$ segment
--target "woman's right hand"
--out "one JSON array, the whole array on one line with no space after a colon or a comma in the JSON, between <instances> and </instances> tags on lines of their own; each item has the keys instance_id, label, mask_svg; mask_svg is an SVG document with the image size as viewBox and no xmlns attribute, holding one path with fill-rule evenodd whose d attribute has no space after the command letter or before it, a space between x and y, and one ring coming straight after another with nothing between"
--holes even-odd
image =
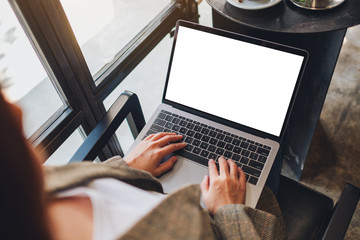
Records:
<instances>
[{"instance_id":1,"label":"woman's right hand","mask_svg":"<svg viewBox=\"0 0 360 240\"><path fill-rule=\"evenodd\" d=\"M245 174L231 159L227 160L223 157L219 157L219 171L218 171L214 160L210 159L208 164L209 166L209 176L205 176L200 186L202 194L202 200L209 212L213 214L221 207L225 205L232 204L245 204L246 184L246 179Z\"/></svg>"}]
</instances>

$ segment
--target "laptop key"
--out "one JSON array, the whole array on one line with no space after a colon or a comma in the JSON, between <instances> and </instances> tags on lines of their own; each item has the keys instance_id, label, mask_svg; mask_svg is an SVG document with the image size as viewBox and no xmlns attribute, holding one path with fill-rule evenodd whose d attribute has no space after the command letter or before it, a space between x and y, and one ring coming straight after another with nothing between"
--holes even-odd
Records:
<instances>
[{"instance_id":1,"label":"laptop key","mask_svg":"<svg viewBox=\"0 0 360 240\"><path fill-rule=\"evenodd\" d=\"M173 124L169 122L168 121L165 125L166 128L171 129L172 128L174 124Z\"/></svg>"},{"instance_id":2,"label":"laptop key","mask_svg":"<svg viewBox=\"0 0 360 240\"><path fill-rule=\"evenodd\" d=\"M254 160L258 160L257 159L259 155L257 153L251 152L250 154L250 158Z\"/></svg>"},{"instance_id":3,"label":"laptop key","mask_svg":"<svg viewBox=\"0 0 360 240\"><path fill-rule=\"evenodd\" d=\"M174 131L179 131L180 127L181 126L175 125L172 127L173 132Z\"/></svg>"},{"instance_id":4,"label":"laptop key","mask_svg":"<svg viewBox=\"0 0 360 240\"><path fill-rule=\"evenodd\" d=\"M201 131L201 133L207 135L208 134L210 130L206 128L203 128Z\"/></svg>"},{"instance_id":5,"label":"laptop key","mask_svg":"<svg viewBox=\"0 0 360 240\"><path fill-rule=\"evenodd\" d=\"M241 160L240 159L240 155L236 154L233 154L232 159L232 160L237 161Z\"/></svg>"},{"instance_id":6,"label":"laptop key","mask_svg":"<svg viewBox=\"0 0 360 240\"><path fill-rule=\"evenodd\" d=\"M225 138L225 135L221 133L218 133L216 137L217 139L222 140Z\"/></svg>"},{"instance_id":7,"label":"laptop key","mask_svg":"<svg viewBox=\"0 0 360 240\"><path fill-rule=\"evenodd\" d=\"M205 166L208 166L208 159L205 158L187 151L181 151L177 152L178 155L192 160L196 162Z\"/></svg>"},{"instance_id":8,"label":"laptop key","mask_svg":"<svg viewBox=\"0 0 360 240\"><path fill-rule=\"evenodd\" d=\"M191 130L188 130L187 135L191 137L193 137L195 134L195 132Z\"/></svg>"},{"instance_id":9,"label":"laptop key","mask_svg":"<svg viewBox=\"0 0 360 240\"><path fill-rule=\"evenodd\" d=\"M156 133L156 132L151 130L150 128L148 131L149 132L147 132L145 137L146 137L152 134Z\"/></svg>"},{"instance_id":10,"label":"laptop key","mask_svg":"<svg viewBox=\"0 0 360 240\"><path fill-rule=\"evenodd\" d=\"M187 124L188 123L184 120L181 120L179 124L180 126L185 127Z\"/></svg>"},{"instance_id":11,"label":"laptop key","mask_svg":"<svg viewBox=\"0 0 360 240\"><path fill-rule=\"evenodd\" d=\"M201 142L199 140L195 139L192 144L195 146L199 146Z\"/></svg>"},{"instance_id":12,"label":"laptop key","mask_svg":"<svg viewBox=\"0 0 360 240\"><path fill-rule=\"evenodd\" d=\"M209 142L210 138L211 137L205 135L200 139L205 142Z\"/></svg>"},{"instance_id":13,"label":"laptop key","mask_svg":"<svg viewBox=\"0 0 360 240\"><path fill-rule=\"evenodd\" d=\"M205 150L202 150L200 155L205 158L207 158L209 154L209 152Z\"/></svg>"},{"instance_id":14,"label":"laptop key","mask_svg":"<svg viewBox=\"0 0 360 240\"><path fill-rule=\"evenodd\" d=\"M201 139L201 141L205 142L209 142L210 138L211 137L207 136L204 135Z\"/></svg>"},{"instance_id":15,"label":"laptop key","mask_svg":"<svg viewBox=\"0 0 360 240\"><path fill-rule=\"evenodd\" d=\"M249 143L242 141L244 142L241 142L240 146L245 149L247 149L249 145Z\"/></svg>"},{"instance_id":16,"label":"laptop key","mask_svg":"<svg viewBox=\"0 0 360 240\"><path fill-rule=\"evenodd\" d=\"M210 130L209 136L214 137L218 134L216 132L212 130L211 132Z\"/></svg>"},{"instance_id":17,"label":"laptop key","mask_svg":"<svg viewBox=\"0 0 360 240\"><path fill-rule=\"evenodd\" d=\"M197 139L201 139L202 138L202 134L200 133L195 133L194 137Z\"/></svg>"},{"instance_id":18,"label":"laptop key","mask_svg":"<svg viewBox=\"0 0 360 240\"><path fill-rule=\"evenodd\" d=\"M189 129L193 129L195 126L196 125L192 123L188 123L186 127Z\"/></svg>"},{"instance_id":19,"label":"laptop key","mask_svg":"<svg viewBox=\"0 0 360 240\"><path fill-rule=\"evenodd\" d=\"M228 143L232 143L233 139L232 137L228 136L226 136L224 140L224 141Z\"/></svg>"},{"instance_id":20,"label":"laptop key","mask_svg":"<svg viewBox=\"0 0 360 240\"><path fill-rule=\"evenodd\" d=\"M162 119L166 119L165 118L167 115L163 113L159 113L158 118Z\"/></svg>"},{"instance_id":21,"label":"laptop key","mask_svg":"<svg viewBox=\"0 0 360 240\"><path fill-rule=\"evenodd\" d=\"M238 154L241 154L239 153L243 150L239 147L234 147L233 151Z\"/></svg>"},{"instance_id":22,"label":"laptop key","mask_svg":"<svg viewBox=\"0 0 360 240\"><path fill-rule=\"evenodd\" d=\"M203 142L200 144L200 148L205 149L209 148L207 147L210 145L204 142Z\"/></svg>"},{"instance_id":23,"label":"laptop key","mask_svg":"<svg viewBox=\"0 0 360 240\"><path fill-rule=\"evenodd\" d=\"M217 145L219 147L223 148L225 146L225 142L219 141Z\"/></svg>"},{"instance_id":24,"label":"laptop key","mask_svg":"<svg viewBox=\"0 0 360 240\"><path fill-rule=\"evenodd\" d=\"M164 130L164 128L158 125L154 124L150 127L150 130L157 132L163 132Z\"/></svg>"},{"instance_id":25,"label":"laptop key","mask_svg":"<svg viewBox=\"0 0 360 240\"><path fill-rule=\"evenodd\" d=\"M258 178L251 176L248 181L250 183L254 185L256 185L258 181Z\"/></svg>"},{"instance_id":26,"label":"laptop key","mask_svg":"<svg viewBox=\"0 0 360 240\"><path fill-rule=\"evenodd\" d=\"M189 144L187 144L184 149L190 152L192 152L193 148L195 147Z\"/></svg>"},{"instance_id":27,"label":"laptop key","mask_svg":"<svg viewBox=\"0 0 360 240\"><path fill-rule=\"evenodd\" d=\"M147 132L145 135L142 140L143 140L148 136L152 134L157 133L155 132L150 130L148 131Z\"/></svg>"},{"instance_id":28,"label":"laptop key","mask_svg":"<svg viewBox=\"0 0 360 240\"><path fill-rule=\"evenodd\" d=\"M213 153L210 153L208 157L210 159L212 159L216 161L218 157L219 156Z\"/></svg>"},{"instance_id":29,"label":"laptop key","mask_svg":"<svg viewBox=\"0 0 360 240\"><path fill-rule=\"evenodd\" d=\"M180 128L179 132L183 134L185 134L187 131L187 129L183 127L181 128Z\"/></svg>"},{"instance_id":30,"label":"laptop key","mask_svg":"<svg viewBox=\"0 0 360 240\"><path fill-rule=\"evenodd\" d=\"M256 152L262 155L268 156L270 151L266 149L262 148L259 147Z\"/></svg>"},{"instance_id":31,"label":"laptop key","mask_svg":"<svg viewBox=\"0 0 360 240\"><path fill-rule=\"evenodd\" d=\"M261 171L258 170L251 167L245 166L243 166L242 170L250 175L257 177L260 177Z\"/></svg>"},{"instance_id":32,"label":"laptop key","mask_svg":"<svg viewBox=\"0 0 360 240\"><path fill-rule=\"evenodd\" d=\"M228 151L225 151L224 156L226 158L231 158L232 156L232 152Z\"/></svg>"},{"instance_id":33,"label":"laptop key","mask_svg":"<svg viewBox=\"0 0 360 240\"><path fill-rule=\"evenodd\" d=\"M194 128L194 131L197 132L201 132L202 127L198 125L197 124Z\"/></svg>"},{"instance_id":34,"label":"laptop key","mask_svg":"<svg viewBox=\"0 0 360 240\"><path fill-rule=\"evenodd\" d=\"M229 151L232 151L234 147L234 146L230 144L226 144L225 149Z\"/></svg>"},{"instance_id":35,"label":"laptop key","mask_svg":"<svg viewBox=\"0 0 360 240\"><path fill-rule=\"evenodd\" d=\"M200 148L196 147L192 150L192 153L199 154L200 154L201 150Z\"/></svg>"},{"instance_id":36,"label":"laptop key","mask_svg":"<svg viewBox=\"0 0 360 240\"><path fill-rule=\"evenodd\" d=\"M238 139L234 139L232 143L233 144L236 146L239 146L241 141Z\"/></svg>"},{"instance_id":37,"label":"laptop key","mask_svg":"<svg viewBox=\"0 0 360 240\"><path fill-rule=\"evenodd\" d=\"M174 118L172 121L172 123L177 124L179 124L180 120L179 118Z\"/></svg>"},{"instance_id":38,"label":"laptop key","mask_svg":"<svg viewBox=\"0 0 360 240\"><path fill-rule=\"evenodd\" d=\"M267 157L260 155L259 154L258 161L259 161L263 163L265 163L267 159Z\"/></svg>"},{"instance_id":39,"label":"laptop key","mask_svg":"<svg viewBox=\"0 0 360 240\"><path fill-rule=\"evenodd\" d=\"M166 116L165 120L170 122L171 121L172 121L174 117L169 115L167 116Z\"/></svg>"},{"instance_id":40,"label":"laptop key","mask_svg":"<svg viewBox=\"0 0 360 240\"><path fill-rule=\"evenodd\" d=\"M161 110L161 112L167 114L167 115L171 115L172 113L165 110Z\"/></svg>"},{"instance_id":41,"label":"laptop key","mask_svg":"<svg viewBox=\"0 0 360 240\"><path fill-rule=\"evenodd\" d=\"M210 144L207 150L211 152L215 152L216 148L215 146L211 145Z\"/></svg>"},{"instance_id":42,"label":"laptop key","mask_svg":"<svg viewBox=\"0 0 360 240\"><path fill-rule=\"evenodd\" d=\"M189 144L191 144L193 140L194 139L190 137L186 137L184 141Z\"/></svg>"},{"instance_id":43,"label":"laptop key","mask_svg":"<svg viewBox=\"0 0 360 240\"><path fill-rule=\"evenodd\" d=\"M249 150L255 152L257 147L256 146L251 144L248 148Z\"/></svg>"},{"instance_id":44,"label":"laptop key","mask_svg":"<svg viewBox=\"0 0 360 240\"><path fill-rule=\"evenodd\" d=\"M156 119L155 119L154 123L161 126L165 126L166 122L167 121L158 118Z\"/></svg>"},{"instance_id":45,"label":"laptop key","mask_svg":"<svg viewBox=\"0 0 360 240\"><path fill-rule=\"evenodd\" d=\"M243 149L241 154L246 157L249 157L250 151L244 149L244 151Z\"/></svg>"},{"instance_id":46,"label":"laptop key","mask_svg":"<svg viewBox=\"0 0 360 240\"><path fill-rule=\"evenodd\" d=\"M265 165L261 163L256 161L250 160L249 166L253 167L257 169L262 170L264 166Z\"/></svg>"},{"instance_id":47,"label":"laptop key","mask_svg":"<svg viewBox=\"0 0 360 240\"><path fill-rule=\"evenodd\" d=\"M211 138L209 142L210 144L215 145L217 144L218 140L217 140L213 138Z\"/></svg>"},{"instance_id":48,"label":"laptop key","mask_svg":"<svg viewBox=\"0 0 360 240\"><path fill-rule=\"evenodd\" d=\"M248 164L249 160L248 158L244 157L242 157L240 161L240 162L244 164Z\"/></svg>"},{"instance_id":49,"label":"laptop key","mask_svg":"<svg viewBox=\"0 0 360 240\"><path fill-rule=\"evenodd\" d=\"M224 149L218 148L217 147L216 154L223 155L224 151Z\"/></svg>"},{"instance_id":50,"label":"laptop key","mask_svg":"<svg viewBox=\"0 0 360 240\"><path fill-rule=\"evenodd\" d=\"M271 147L264 145L263 148L269 150L271 150Z\"/></svg>"}]
</instances>

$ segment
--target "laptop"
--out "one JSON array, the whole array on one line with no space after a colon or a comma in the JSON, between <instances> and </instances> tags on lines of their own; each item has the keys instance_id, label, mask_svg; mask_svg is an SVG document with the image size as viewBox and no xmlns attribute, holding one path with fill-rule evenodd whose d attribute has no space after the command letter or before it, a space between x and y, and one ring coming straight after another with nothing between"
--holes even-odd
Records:
<instances>
[{"instance_id":1,"label":"laptop","mask_svg":"<svg viewBox=\"0 0 360 240\"><path fill-rule=\"evenodd\" d=\"M184 141L188 143L185 148L175 153L179 157L173 169L159 178L166 192L171 192L188 184L201 183L204 176L208 174L208 161L211 157L217 162L220 156L233 159L236 163L245 172L247 181L246 186L247 190L245 205L255 208L266 181L279 148L308 56L307 51L247 36L237 34L184 21L177 21L174 39L162 101L131 147L129 151L148 135L158 132L175 132L184 136Z\"/></svg>"}]
</instances>

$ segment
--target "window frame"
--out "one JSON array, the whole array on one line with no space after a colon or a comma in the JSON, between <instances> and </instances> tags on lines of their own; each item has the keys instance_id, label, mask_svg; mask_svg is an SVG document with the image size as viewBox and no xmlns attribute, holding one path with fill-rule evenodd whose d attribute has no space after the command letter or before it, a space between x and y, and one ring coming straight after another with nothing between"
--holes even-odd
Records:
<instances>
[{"instance_id":1,"label":"window frame","mask_svg":"<svg viewBox=\"0 0 360 240\"><path fill-rule=\"evenodd\" d=\"M54 115L43 124L30 138L31 143L48 157L58 149L65 140L76 130L80 127L82 131L82 135L86 137L106 113L103 101L128 75L167 34L171 33L178 19L184 19L189 21L198 22L198 16L197 2L193 0L180 0L172 1L139 33L118 53L116 59L109 68L104 69L100 74L95 75L95 81L89 70L87 64L64 11L59 0L8 0L49 76L66 105L57 110ZM103 160L114 155L124 155L118 140L114 136L103 150L99 158Z\"/></svg>"}]
</instances>

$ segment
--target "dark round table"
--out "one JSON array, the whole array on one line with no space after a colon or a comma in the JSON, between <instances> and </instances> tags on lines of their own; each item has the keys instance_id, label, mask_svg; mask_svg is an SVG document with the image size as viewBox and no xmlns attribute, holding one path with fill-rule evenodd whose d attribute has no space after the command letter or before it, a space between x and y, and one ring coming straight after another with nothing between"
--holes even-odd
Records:
<instances>
[{"instance_id":1,"label":"dark round table","mask_svg":"<svg viewBox=\"0 0 360 240\"><path fill-rule=\"evenodd\" d=\"M225 0L207 0L212 9L229 19L240 24L262 30L286 33L314 33L338 30L354 26L360 23L360 0L346 0L341 4L334 8L326 10L309 10L297 7L289 0L284 0L273 6L265 9L257 10L245 10L234 7Z\"/></svg>"},{"instance_id":2,"label":"dark round table","mask_svg":"<svg viewBox=\"0 0 360 240\"><path fill-rule=\"evenodd\" d=\"M289 121L281 146L280 158L286 160L293 170L294 179L300 179L313 136L325 99L347 29L360 23L360 0L347 0L335 8L327 10L309 10L297 7L289 0L283 0L272 7L260 10L245 10L234 7L225 0L207 0L212 9L214 27L255 37L303 49L309 52L309 57Z\"/></svg>"}]
</instances>

